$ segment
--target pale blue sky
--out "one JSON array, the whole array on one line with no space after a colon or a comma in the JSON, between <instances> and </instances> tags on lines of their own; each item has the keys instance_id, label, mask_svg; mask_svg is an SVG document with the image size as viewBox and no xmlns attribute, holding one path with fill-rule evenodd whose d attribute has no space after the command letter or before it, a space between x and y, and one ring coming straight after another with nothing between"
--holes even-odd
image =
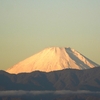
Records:
<instances>
[{"instance_id":1,"label":"pale blue sky","mask_svg":"<svg viewBox=\"0 0 100 100\"><path fill-rule=\"evenodd\" d=\"M42 50L47 47L56 46L65 47L69 47L73 48L92 60L97 63L100 64L100 0L0 0L0 50L1 48L0 55L0 69L6 69L12 66L22 60Z\"/></svg>"}]
</instances>

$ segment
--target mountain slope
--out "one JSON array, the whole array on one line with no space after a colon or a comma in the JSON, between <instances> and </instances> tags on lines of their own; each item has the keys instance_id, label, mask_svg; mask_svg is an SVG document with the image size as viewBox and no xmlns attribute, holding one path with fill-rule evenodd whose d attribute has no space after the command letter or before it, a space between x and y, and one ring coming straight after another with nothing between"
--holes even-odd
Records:
<instances>
[{"instance_id":1,"label":"mountain slope","mask_svg":"<svg viewBox=\"0 0 100 100\"><path fill-rule=\"evenodd\" d=\"M49 72L57 70L60 70L68 68L69 70L69 68L74 69L85 69L92 68L98 66L98 65L84 56L78 52L73 49L69 48L64 48L54 47L50 47L52 48L47 48L40 52L28 58L23 61L20 62L7 70L6 71L10 73L14 73L16 74L26 72L38 71L37 70L45 72Z\"/></svg>"},{"instance_id":2,"label":"mountain slope","mask_svg":"<svg viewBox=\"0 0 100 100\"><path fill-rule=\"evenodd\" d=\"M50 72L49 73L36 71L37 72L28 73L14 74L10 74L3 71L0 71L0 90L87 90L96 91L100 91L100 67L97 67L95 68L83 70L70 69L66 69L58 71Z\"/></svg>"},{"instance_id":3,"label":"mountain slope","mask_svg":"<svg viewBox=\"0 0 100 100\"><path fill-rule=\"evenodd\" d=\"M0 71L0 90L87 90L96 91L100 91L100 67L97 67L95 68L83 70L70 69L66 69L58 71L50 72L49 73L36 71L37 72L27 73L15 74L11 74L4 72Z\"/></svg>"}]
</instances>

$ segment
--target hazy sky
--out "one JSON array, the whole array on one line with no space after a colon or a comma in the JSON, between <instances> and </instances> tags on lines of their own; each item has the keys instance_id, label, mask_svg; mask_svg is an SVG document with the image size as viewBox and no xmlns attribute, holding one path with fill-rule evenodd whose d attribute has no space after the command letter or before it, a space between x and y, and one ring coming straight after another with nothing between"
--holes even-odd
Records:
<instances>
[{"instance_id":1,"label":"hazy sky","mask_svg":"<svg viewBox=\"0 0 100 100\"><path fill-rule=\"evenodd\" d=\"M100 0L0 0L0 69L4 70L25 59L26 58L31 56L47 47L56 46L65 47L69 47L73 48L92 60L97 63L100 64Z\"/></svg>"}]
</instances>

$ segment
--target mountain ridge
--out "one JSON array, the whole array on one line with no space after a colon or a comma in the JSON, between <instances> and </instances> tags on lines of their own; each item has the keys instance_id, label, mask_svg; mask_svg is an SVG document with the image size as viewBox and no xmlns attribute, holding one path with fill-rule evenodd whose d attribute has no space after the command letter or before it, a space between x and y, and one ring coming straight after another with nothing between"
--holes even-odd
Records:
<instances>
[{"instance_id":1,"label":"mountain ridge","mask_svg":"<svg viewBox=\"0 0 100 100\"><path fill-rule=\"evenodd\" d=\"M79 90L83 90L96 91L100 91L100 67L96 67L96 68L82 70L72 69L65 69L57 71L51 72L46 72L34 71L30 73L24 73L14 74L10 74L6 72L2 71L0 71L0 91L7 90L76 90L74 91Z\"/></svg>"}]
</instances>

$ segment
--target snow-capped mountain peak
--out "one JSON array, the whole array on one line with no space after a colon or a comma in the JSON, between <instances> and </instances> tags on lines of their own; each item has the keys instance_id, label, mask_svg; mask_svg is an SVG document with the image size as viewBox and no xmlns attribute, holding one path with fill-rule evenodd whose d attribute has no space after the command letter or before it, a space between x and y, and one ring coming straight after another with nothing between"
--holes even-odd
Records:
<instances>
[{"instance_id":1,"label":"snow-capped mountain peak","mask_svg":"<svg viewBox=\"0 0 100 100\"><path fill-rule=\"evenodd\" d=\"M90 60L75 50L70 48L70 47L65 48L57 47L49 47L51 48L47 48L40 52L20 62L7 70L6 71L10 73L16 73L14 74L26 72L27 73L34 71L40 70L39 71L49 72L53 71L60 70L68 68L73 69L79 69L79 70L91 68L99 66L99 65Z\"/></svg>"}]
</instances>

